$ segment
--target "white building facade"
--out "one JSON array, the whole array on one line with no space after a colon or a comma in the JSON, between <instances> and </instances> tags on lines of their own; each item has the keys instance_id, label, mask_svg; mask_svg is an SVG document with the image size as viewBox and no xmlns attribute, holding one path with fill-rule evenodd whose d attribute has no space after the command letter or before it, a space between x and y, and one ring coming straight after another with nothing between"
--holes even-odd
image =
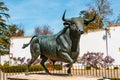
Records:
<instances>
[{"instance_id":1,"label":"white building facade","mask_svg":"<svg viewBox=\"0 0 120 80\"><path fill-rule=\"evenodd\" d=\"M108 30L107 37L107 43L109 44L106 44L106 34L105 30L100 30L91 32L87 34L83 34L81 38L80 45L80 56L81 56L85 53L87 53L87 51L92 52L100 52L104 53L104 56L108 56L106 55L110 56L115 59L115 60L114 64L116 65L120 65L120 36L119 38L120 32L120 24L116 24L118 25L110 25L108 28L109 32ZM107 52L106 50L107 50L108 49L108 54ZM107 45L108 48L107 49L106 48Z\"/></svg>"},{"instance_id":2,"label":"white building facade","mask_svg":"<svg viewBox=\"0 0 120 80\"><path fill-rule=\"evenodd\" d=\"M106 55L113 56L111 57L115 59L115 60L114 64L116 65L120 65L120 24L115 24L117 25L112 25L108 27L110 35L108 34L107 38L108 46L107 44L108 48L108 55L106 52L106 35L105 30L100 30L87 33L83 34L80 39L80 55L78 56L82 56L83 54L89 52L87 51L92 52L100 52L104 53L105 57ZM15 37L11 38L11 40L10 53L13 54L13 57L25 57L27 60L27 58L31 58L30 50L29 45L27 48L23 49L22 48L22 47L24 43L28 43L30 41L31 37ZM3 56L2 59L1 63L3 64L5 60L7 60L5 61L9 60L9 56Z\"/></svg>"}]
</instances>

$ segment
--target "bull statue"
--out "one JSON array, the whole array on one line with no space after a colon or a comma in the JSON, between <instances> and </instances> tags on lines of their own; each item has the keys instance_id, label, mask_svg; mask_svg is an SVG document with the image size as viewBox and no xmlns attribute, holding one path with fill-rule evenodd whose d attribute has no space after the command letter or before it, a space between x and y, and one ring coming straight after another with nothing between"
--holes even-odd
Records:
<instances>
[{"instance_id":1,"label":"bull statue","mask_svg":"<svg viewBox=\"0 0 120 80\"><path fill-rule=\"evenodd\" d=\"M40 63L46 72L46 73L51 74L48 70L44 64L48 59L52 60L53 62L60 61L68 63L67 66L68 68L67 73L70 74L71 74L71 68L73 63L75 63L79 55L79 45L81 33L82 35L84 32L84 25L86 25L93 21L96 17L96 13L93 17L94 18L86 19L84 18L86 17L80 17L82 16L77 17L73 17L68 19L65 18L66 10L65 10L63 15L62 17L63 23L64 21L64 26L63 30L62 30L56 34L54 35L37 35L33 36L29 43L28 44L24 44L22 48L24 48L28 46L30 43L30 47L31 57L32 57L29 63L28 64L28 68L30 67L31 65L38 57L40 54L41 61ZM28 70L27 68L27 72Z\"/></svg>"}]
</instances>

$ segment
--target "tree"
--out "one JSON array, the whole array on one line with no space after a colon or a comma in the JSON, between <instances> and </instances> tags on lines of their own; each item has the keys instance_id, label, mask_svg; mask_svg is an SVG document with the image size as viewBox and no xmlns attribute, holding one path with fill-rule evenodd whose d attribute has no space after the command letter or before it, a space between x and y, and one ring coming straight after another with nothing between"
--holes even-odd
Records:
<instances>
[{"instance_id":1,"label":"tree","mask_svg":"<svg viewBox=\"0 0 120 80\"><path fill-rule=\"evenodd\" d=\"M7 18L7 20L10 16L11 15L7 14L7 10L8 11L10 10L5 6L4 2L0 2L0 55L7 54L8 54L9 50L10 42L10 34L11 34L8 29L8 26L5 22L7 21L3 18Z\"/></svg>"},{"instance_id":2,"label":"tree","mask_svg":"<svg viewBox=\"0 0 120 80\"><path fill-rule=\"evenodd\" d=\"M105 67L112 64L114 61L114 59L110 56L106 56L104 59L103 54L104 53L96 52L98 53L94 52L88 52L85 54L80 58L78 58L78 62L84 65L89 66L90 66L97 69L97 68L101 67Z\"/></svg>"},{"instance_id":3,"label":"tree","mask_svg":"<svg viewBox=\"0 0 120 80\"><path fill-rule=\"evenodd\" d=\"M2 19L2 15L3 16L7 18L10 18L10 15L5 12L10 10L5 6L4 2L0 2L0 22L4 22L6 20Z\"/></svg>"},{"instance_id":4,"label":"tree","mask_svg":"<svg viewBox=\"0 0 120 80\"><path fill-rule=\"evenodd\" d=\"M98 29L102 29L103 23L101 20L101 19L98 13L96 13L96 19L92 22L85 26L84 30L86 31L84 32L89 32L89 31ZM85 18L89 19L90 18L94 16L95 15L95 11L93 10L91 11L86 13Z\"/></svg>"},{"instance_id":5,"label":"tree","mask_svg":"<svg viewBox=\"0 0 120 80\"><path fill-rule=\"evenodd\" d=\"M13 37L24 36L24 30L19 27L18 25L14 24L10 25L9 24L9 29L11 33L11 37Z\"/></svg>"},{"instance_id":6,"label":"tree","mask_svg":"<svg viewBox=\"0 0 120 80\"><path fill-rule=\"evenodd\" d=\"M100 26L99 25L103 27L104 26L108 26L106 25L110 24L111 21L109 20L109 16L112 15L112 10L110 6L110 2L107 0L93 0L93 2L88 4L88 7L89 11L92 11L92 9L96 11L97 16L96 20L98 25L96 27ZM91 27L93 24L91 25L90 23Z\"/></svg>"},{"instance_id":7,"label":"tree","mask_svg":"<svg viewBox=\"0 0 120 80\"><path fill-rule=\"evenodd\" d=\"M114 24L120 24L120 14L119 14L116 19L115 19L111 22Z\"/></svg>"},{"instance_id":8,"label":"tree","mask_svg":"<svg viewBox=\"0 0 120 80\"><path fill-rule=\"evenodd\" d=\"M42 26L44 27L36 27L34 33L35 31L35 34L39 35L43 35L52 34L54 33L50 30L50 26L46 25Z\"/></svg>"}]
</instances>

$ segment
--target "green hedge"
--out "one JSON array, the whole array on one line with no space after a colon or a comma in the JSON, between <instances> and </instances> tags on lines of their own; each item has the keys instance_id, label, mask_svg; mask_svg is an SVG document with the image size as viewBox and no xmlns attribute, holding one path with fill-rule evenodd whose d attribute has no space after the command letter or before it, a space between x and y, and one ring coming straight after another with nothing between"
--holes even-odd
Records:
<instances>
[{"instance_id":1,"label":"green hedge","mask_svg":"<svg viewBox=\"0 0 120 80\"><path fill-rule=\"evenodd\" d=\"M87 70L91 70L91 66L86 66L85 69Z\"/></svg>"},{"instance_id":2,"label":"green hedge","mask_svg":"<svg viewBox=\"0 0 120 80\"><path fill-rule=\"evenodd\" d=\"M27 66L25 65L21 65L17 66L2 66L0 67L3 72L8 73L21 72L25 72L27 68ZM42 66L40 65L32 65L29 69L30 72L35 71L43 71L44 70ZM48 67L52 67L56 70L61 70L62 68L62 66L58 64L54 65L54 68L52 65L48 64L46 65L47 69Z\"/></svg>"},{"instance_id":3,"label":"green hedge","mask_svg":"<svg viewBox=\"0 0 120 80\"><path fill-rule=\"evenodd\" d=\"M43 71L44 70L42 66L38 65L32 65L29 69L30 72L35 71Z\"/></svg>"},{"instance_id":4,"label":"green hedge","mask_svg":"<svg viewBox=\"0 0 120 80\"><path fill-rule=\"evenodd\" d=\"M1 70L6 73L19 72L25 72L25 71L27 67L25 66L3 66L2 65Z\"/></svg>"},{"instance_id":5,"label":"green hedge","mask_svg":"<svg viewBox=\"0 0 120 80\"><path fill-rule=\"evenodd\" d=\"M119 69L119 67L114 67L114 69Z\"/></svg>"},{"instance_id":6,"label":"green hedge","mask_svg":"<svg viewBox=\"0 0 120 80\"><path fill-rule=\"evenodd\" d=\"M62 70L62 65L58 64L57 64L53 66L55 67L54 68L57 70Z\"/></svg>"},{"instance_id":7,"label":"green hedge","mask_svg":"<svg viewBox=\"0 0 120 80\"><path fill-rule=\"evenodd\" d=\"M50 64L46 64L46 66L47 68L52 67L56 70L62 70L62 65L58 64L55 64L54 66Z\"/></svg>"}]
</instances>

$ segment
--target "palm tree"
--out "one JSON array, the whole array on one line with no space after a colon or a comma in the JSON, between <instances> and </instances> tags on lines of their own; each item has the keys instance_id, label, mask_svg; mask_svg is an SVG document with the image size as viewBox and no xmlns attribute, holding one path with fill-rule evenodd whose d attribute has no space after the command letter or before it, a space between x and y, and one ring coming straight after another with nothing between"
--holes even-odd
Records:
<instances>
[{"instance_id":1,"label":"palm tree","mask_svg":"<svg viewBox=\"0 0 120 80\"><path fill-rule=\"evenodd\" d=\"M6 18L10 18L10 15L5 12L10 10L5 6L4 2L0 2L0 16L5 16Z\"/></svg>"},{"instance_id":2,"label":"palm tree","mask_svg":"<svg viewBox=\"0 0 120 80\"><path fill-rule=\"evenodd\" d=\"M10 46L10 37L9 36L10 36L10 33L7 27L8 27L7 24L5 23L7 21L4 19L5 18L7 19L10 18L10 15L6 13L8 11L10 10L5 6L4 2L0 2L0 58L1 58L1 55L8 54L9 53L9 46ZM0 64L1 64L1 61L0 61ZM1 60L1 59L0 59Z\"/></svg>"}]
</instances>

